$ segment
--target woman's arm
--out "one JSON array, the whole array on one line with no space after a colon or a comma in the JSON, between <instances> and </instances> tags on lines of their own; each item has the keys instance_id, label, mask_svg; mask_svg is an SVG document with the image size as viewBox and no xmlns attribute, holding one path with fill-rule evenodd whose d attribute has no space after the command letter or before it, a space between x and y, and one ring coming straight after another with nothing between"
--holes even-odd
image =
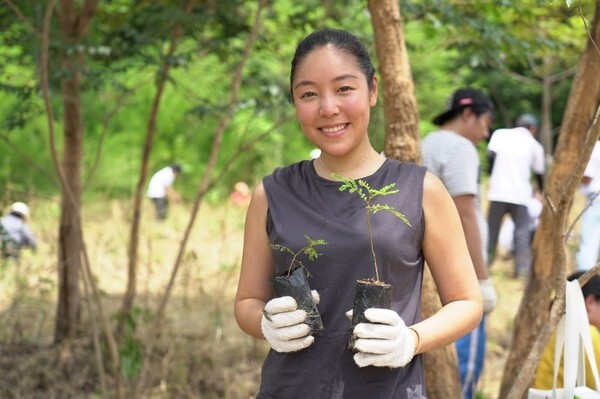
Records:
<instances>
[{"instance_id":1,"label":"woman's arm","mask_svg":"<svg viewBox=\"0 0 600 399\"><path fill-rule=\"evenodd\" d=\"M421 342L418 352L426 352L452 343L476 327L482 318L482 300L478 282L469 253L461 223L455 204L440 180L431 173L426 173L424 184L423 205L425 221L425 230L423 242L423 253L436 285L443 307L432 316L412 326L420 334Z\"/></svg>"},{"instance_id":2,"label":"woman's arm","mask_svg":"<svg viewBox=\"0 0 600 399\"><path fill-rule=\"evenodd\" d=\"M262 339L261 323L262 311L267 301L273 297L273 291L268 279L274 272L274 268L266 228L266 224L268 204L263 185L259 183L254 192L246 216L241 270L235 302L235 315L237 323L243 331L252 336Z\"/></svg>"}]
</instances>

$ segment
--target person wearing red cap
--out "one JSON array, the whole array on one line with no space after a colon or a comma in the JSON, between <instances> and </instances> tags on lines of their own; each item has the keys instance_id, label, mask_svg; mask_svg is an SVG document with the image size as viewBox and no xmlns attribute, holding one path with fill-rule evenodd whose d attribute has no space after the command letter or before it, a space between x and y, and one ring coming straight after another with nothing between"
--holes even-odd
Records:
<instances>
[{"instance_id":1,"label":"person wearing red cap","mask_svg":"<svg viewBox=\"0 0 600 399\"><path fill-rule=\"evenodd\" d=\"M488 273L486 254L487 226L481 209L480 192L480 163L476 148L477 143L487 138L492 121L493 105L484 93L476 89L464 88L456 91L449 98L445 110L434 118L432 122L440 128L436 131L428 134L422 142L422 151L423 161L428 170L438 176L452 197L458 211L467 242L469 251L479 282L483 299L484 314L491 312L495 307L497 299L496 292ZM456 342L462 388L464 398L473 398L478 380L482 370L485 351L485 314L478 328Z\"/></svg>"}]
</instances>

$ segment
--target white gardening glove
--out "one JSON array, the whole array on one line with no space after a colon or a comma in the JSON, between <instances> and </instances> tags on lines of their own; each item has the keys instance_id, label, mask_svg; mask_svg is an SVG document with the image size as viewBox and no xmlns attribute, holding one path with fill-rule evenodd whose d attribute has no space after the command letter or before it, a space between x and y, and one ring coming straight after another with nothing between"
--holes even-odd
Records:
<instances>
[{"instance_id":1,"label":"white gardening glove","mask_svg":"<svg viewBox=\"0 0 600 399\"><path fill-rule=\"evenodd\" d=\"M309 335L310 331L309 325L305 323L307 315L305 311L297 309L297 303L294 298L287 296L271 299L266 305L264 309L261 324L262 333L272 349L278 352L293 352L301 350L311 345L314 341L314 337ZM312 294L314 302L319 303L319 297L317 292L313 289Z\"/></svg>"},{"instance_id":2,"label":"white gardening glove","mask_svg":"<svg viewBox=\"0 0 600 399\"><path fill-rule=\"evenodd\" d=\"M479 283L483 301L483 310L484 314L488 314L496 307L497 303L497 294L494 286L490 278L483 280L479 280Z\"/></svg>"},{"instance_id":3,"label":"white gardening glove","mask_svg":"<svg viewBox=\"0 0 600 399\"><path fill-rule=\"evenodd\" d=\"M388 309L370 308L365 311L365 317L373 323L359 323L354 329L353 334L356 336L355 349L359 352L354 355L354 362L360 367L370 366L395 368L404 366L411 361L416 352L417 340L414 332L407 327L401 317L395 311Z\"/></svg>"}]
</instances>

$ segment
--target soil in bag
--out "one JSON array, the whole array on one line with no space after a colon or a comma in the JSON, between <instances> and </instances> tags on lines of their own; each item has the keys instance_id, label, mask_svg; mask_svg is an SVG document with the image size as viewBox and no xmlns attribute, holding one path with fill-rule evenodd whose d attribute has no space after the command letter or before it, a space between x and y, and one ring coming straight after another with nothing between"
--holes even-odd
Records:
<instances>
[{"instance_id":1,"label":"soil in bag","mask_svg":"<svg viewBox=\"0 0 600 399\"><path fill-rule=\"evenodd\" d=\"M365 310L369 308L374 308L391 309L392 285L374 280L359 280L356 285L351 326L351 331L348 348L356 352L354 346L355 342L355 338L352 333L356 325L362 322L371 323L364 315Z\"/></svg>"},{"instance_id":2,"label":"soil in bag","mask_svg":"<svg viewBox=\"0 0 600 399\"><path fill-rule=\"evenodd\" d=\"M320 334L323 329L323 323L320 315L312 297L311 291L304 268L296 268L290 275L286 272L271 277L270 280L277 297L290 296L296 300L299 309L307 311L307 323L311 329L311 334L314 336Z\"/></svg>"}]
</instances>

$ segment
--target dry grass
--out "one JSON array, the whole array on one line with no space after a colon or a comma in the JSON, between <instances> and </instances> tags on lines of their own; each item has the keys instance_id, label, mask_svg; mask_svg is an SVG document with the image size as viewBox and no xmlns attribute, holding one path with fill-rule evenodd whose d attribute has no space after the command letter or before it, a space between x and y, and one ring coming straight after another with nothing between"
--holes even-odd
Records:
<instances>
[{"instance_id":1,"label":"dry grass","mask_svg":"<svg viewBox=\"0 0 600 399\"><path fill-rule=\"evenodd\" d=\"M212 209L203 204L185 253L184 260L160 332L160 341L152 358L143 398L252 398L257 389L262 361L267 349L265 343L249 338L238 329L232 314L241 251L244 210L230 205ZM5 263L0 270L0 398L101 398L97 367L94 357L88 310L84 304L81 335L69 345L57 347L52 345L57 284L56 259L56 244L58 209L56 202L31 203L34 214L32 226L40 241L38 253L25 253L19 265ZM130 210L127 204L114 201L87 206L84 217L86 242L93 270L103 294L106 313L113 316L120 305L120 299L126 284L126 252ZM187 207L177 204L166 222L159 223L151 219L152 209L147 205L141 233L137 306L140 310L135 337L142 344L147 337L148 317L152 316L169 278L188 218ZM512 278L512 259L496 261L491 270L500 298L498 308L490 315L487 328L489 339L485 369L480 385L480 397L490 399L496 397L516 312L520 303L524 282ZM103 347L105 365L111 364Z\"/></svg>"},{"instance_id":2,"label":"dry grass","mask_svg":"<svg viewBox=\"0 0 600 399\"><path fill-rule=\"evenodd\" d=\"M241 253L244 210L230 206L210 209L203 205L192 233L160 331L160 341L152 358L143 398L250 398L257 387L261 363L266 351L265 344L249 338L238 329L233 319L233 302ZM31 225L41 243L37 253L24 252L20 263L4 263L0 270L0 398L101 398L97 367L90 337L89 309L83 304L81 335L67 346L52 346L57 284L56 259L56 243L58 211L55 203L32 203L33 219ZM94 273L102 293L105 313L115 316L126 282L126 252L130 210L123 203L111 202L89 206L84 214L86 243ZM135 337L142 343L147 339L149 322L166 287L188 219L187 206L173 206L170 218L161 224L153 220L150 206L143 213L148 216L142 223L137 304L140 310ZM105 367L109 364L106 348L102 348Z\"/></svg>"}]
</instances>

